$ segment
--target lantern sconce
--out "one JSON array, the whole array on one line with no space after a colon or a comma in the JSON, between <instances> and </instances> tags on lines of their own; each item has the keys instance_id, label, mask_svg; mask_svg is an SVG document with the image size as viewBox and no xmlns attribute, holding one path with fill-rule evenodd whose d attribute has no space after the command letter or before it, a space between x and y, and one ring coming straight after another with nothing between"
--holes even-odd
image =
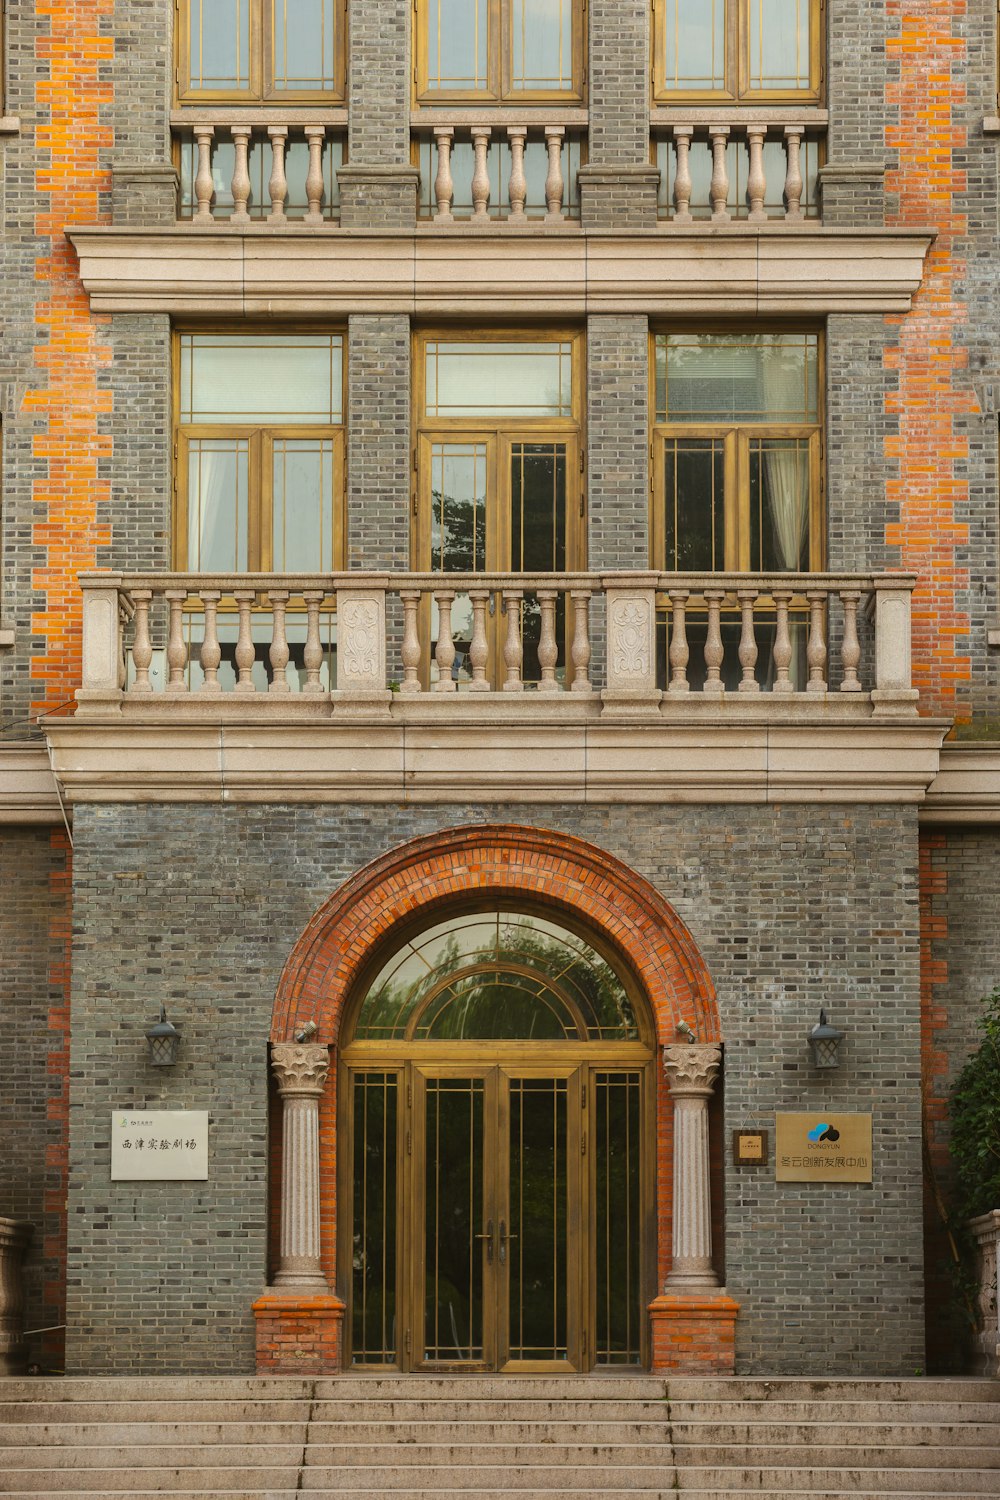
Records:
<instances>
[{"instance_id":1,"label":"lantern sconce","mask_svg":"<svg viewBox=\"0 0 1000 1500\"><path fill-rule=\"evenodd\" d=\"M146 1031L145 1035L149 1048L149 1060L152 1066L166 1067L175 1065L180 1041L180 1032L178 1027L166 1019L165 1007L161 1006L159 1021Z\"/></svg>"},{"instance_id":2,"label":"lantern sconce","mask_svg":"<svg viewBox=\"0 0 1000 1500\"><path fill-rule=\"evenodd\" d=\"M818 1024L812 1028L808 1036L808 1041L812 1057L812 1063L815 1068L821 1070L835 1069L840 1065L839 1048L846 1034L829 1024L825 1009L821 1009Z\"/></svg>"}]
</instances>

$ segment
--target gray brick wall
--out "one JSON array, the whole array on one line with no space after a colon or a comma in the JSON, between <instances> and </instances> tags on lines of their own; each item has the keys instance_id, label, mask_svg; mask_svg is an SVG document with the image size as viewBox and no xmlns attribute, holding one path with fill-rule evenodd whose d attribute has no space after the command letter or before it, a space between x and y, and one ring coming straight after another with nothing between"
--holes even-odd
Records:
<instances>
[{"instance_id":1,"label":"gray brick wall","mask_svg":"<svg viewBox=\"0 0 1000 1500\"><path fill-rule=\"evenodd\" d=\"M63 1070L51 1066L64 1038L50 1027L52 1015L65 1001L60 968L65 962L69 907L65 842L45 828L4 828L0 833L0 1008L4 1031L3 1086L0 1090L0 1216L29 1221L36 1227L26 1261L26 1327L33 1330L62 1322L61 1299L64 1275L58 1252L60 1220L51 1207L59 1201L61 1182L58 1162L47 1157L59 1149L63 1129L58 1115ZM41 1358L43 1351L39 1339L30 1341L31 1358Z\"/></svg>"},{"instance_id":2,"label":"gray brick wall","mask_svg":"<svg viewBox=\"0 0 1000 1500\"><path fill-rule=\"evenodd\" d=\"M650 97L649 36L650 6L642 0L589 0L589 57L590 161L598 165L623 164L646 165L649 161L649 101Z\"/></svg>"},{"instance_id":3,"label":"gray brick wall","mask_svg":"<svg viewBox=\"0 0 1000 1500\"><path fill-rule=\"evenodd\" d=\"M172 453L171 331L167 315L121 315L111 318L106 340L111 350L111 360L102 372L101 384L111 392L111 411L100 418L100 428L111 437L111 452L101 465L110 484L108 504L98 508L98 524L110 528L111 543L98 551L97 566L122 570L157 570L171 567Z\"/></svg>"},{"instance_id":4,"label":"gray brick wall","mask_svg":"<svg viewBox=\"0 0 1000 1500\"><path fill-rule=\"evenodd\" d=\"M348 156L351 162L366 165L400 166L409 164L410 34L411 0L349 0L349 60L348 81L350 120Z\"/></svg>"},{"instance_id":5,"label":"gray brick wall","mask_svg":"<svg viewBox=\"0 0 1000 1500\"><path fill-rule=\"evenodd\" d=\"M900 567L898 548L888 548L885 541L886 525L899 521L899 504L886 500L886 484L894 469L886 450L886 441L898 434L898 419L887 411L887 397L898 385L897 375L885 368L885 349L893 334L882 317L861 318L837 315L826 320L826 469L828 562L832 570L877 570Z\"/></svg>"},{"instance_id":6,"label":"gray brick wall","mask_svg":"<svg viewBox=\"0 0 1000 1500\"><path fill-rule=\"evenodd\" d=\"M128 807L80 807L76 824L70 1284L71 1370L248 1370L252 1366L250 1306L265 1273L266 1038L275 986L285 957L314 909L352 872L388 848L421 833L468 822L523 821L519 808ZM815 1374L908 1373L922 1362L918 960L915 812L909 809L628 807L580 809L543 805L531 821L590 839L654 882L690 926L717 985L726 1039L726 1130L753 1120L773 1127L774 1109L871 1109L875 1116L875 1186L777 1186L769 1172L727 1170L727 1271L729 1288L740 1300L739 1369ZM209 1108L212 1118L212 1168L207 1185L110 1184L107 1121L112 1107L154 1105ZM145 1063L142 1032L161 1000L184 1027L185 1061L167 1077L153 1077ZM842 1071L822 1085L807 1065L805 1036L823 1003L848 1034Z\"/></svg>"},{"instance_id":7,"label":"gray brick wall","mask_svg":"<svg viewBox=\"0 0 1000 1500\"><path fill-rule=\"evenodd\" d=\"M348 351L348 511L349 567L405 569L409 567L409 533L411 454L410 405L410 324L406 315L364 316L349 318Z\"/></svg>"},{"instance_id":8,"label":"gray brick wall","mask_svg":"<svg viewBox=\"0 0 1000 1500\"><path fill-rule=\"evenodd\" d=\"M623 317L590 316L587 325L587 403L589 563L592 568L646 568L649 563L649 351L648 320L645 316Z\"/></svg>"}]
</instances>

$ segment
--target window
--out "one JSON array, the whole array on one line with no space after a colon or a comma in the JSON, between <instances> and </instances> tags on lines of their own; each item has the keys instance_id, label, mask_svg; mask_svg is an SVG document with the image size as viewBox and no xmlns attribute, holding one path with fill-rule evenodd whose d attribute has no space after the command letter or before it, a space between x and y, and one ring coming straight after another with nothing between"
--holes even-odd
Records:
<instances>
[{"instance_id":1,"label":"window","mask_svg":"<svg viewBox=\"0 0 1000 1500\"><path fill-rule=\"evenodd\" d=\"M179 0L177 92L180 100L274 100L309 99L342 100L345 95L346 0Z\"/></svg>"},{"instance_id":2,"label":"window","mask_svg":"<svg viewBox=\"0 0 1000 1500\"><path fill-rule=\"evenodd\" d=\"M178 334L177 386L176 503L174 522L174 567L180 572L230 574L249 572L324 573L342 569L344 549L343 335L294 333L240 334L191 332ZM291 672L299 665L305 638L305 620L290 618ZM222 609L219 632L227 662L236 644L236 620ZM196 610L189 621L193 640L198 640L201 623ZM260 618L261 641L269 640L268 622Z\"/></svg>"},{"instance_id":3,"label":"window","mask_svg":"<svg viewBox=\"0 0 1000 1500\"><path fill-rule=\"evenodd\" d=\"M580 100L584 79L584 0L416 0L417 27L416 72L418 101L457 100Z\"/></svg>"},{"instance_id":4,"label":"window","mask_svg":"<svg viewBox=\"0 0 1000 1500\"><path fill-rule=\"evenodd\" d=\"M821 351L819 334L808 332L677 332L655 336L654 503L651 530L651 562L658 571L691 573L732 572L771 573L817 571L824 566L820 427ZM735 671L739 626L723 623L728 667ZM804 649L805 627L792 626L799 653ZM757 635L763 648L768 624L766 608ZM698 641L698 610L692 616L691 643ZM762 668L770 668L770 652L761 650Z\"/></svg>"},{"instance_id":5,"label":"window","mask_svg":"<svg viewBox=\"0 0 1000 1500\"><path fill-rule=\"evenodd\" d=\"M654 89L657 100L702 99L743 101L820 99L822 89L824 0L654 0Z\"/></svg>"},{"instance_id":6,"label":"window","mask_svg":"<svg viewBox=\"0 0 1000 1500\"><path fill-rule=\"evenodd\" d=\"M566 572L583 566L585 554L581 470L582 339L566 332L486 335L448 333L419 335L415 357L418 489L412 563L422 572ZM453 606L452 621L459 686L468 679L472 618L469 600L461 595ZM528 598L523 608L524 678L529 684L540 676L536 655L541 617L536 603ZM564 612L560 598L558 676L565 673ZM491 621L493 666L499 657L499 610Z\"/></svg>"}]
</instances>

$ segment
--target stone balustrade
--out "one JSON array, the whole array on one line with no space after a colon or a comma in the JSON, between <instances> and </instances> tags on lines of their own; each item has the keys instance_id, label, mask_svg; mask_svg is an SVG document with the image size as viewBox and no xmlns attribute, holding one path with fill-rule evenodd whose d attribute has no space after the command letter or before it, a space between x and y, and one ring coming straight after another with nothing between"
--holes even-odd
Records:
<instances>
[{"instance_id":1,"label":"stone balustrade","mask_svg":"<svg viewBox=\"0 0 1000 1500\"><path fill-rule=\"evenodd\" d=\"M254 704L321 717L332 712L399 712L406 703L455 703L455 695L540 706L557 702L625 717L668 715L693 708L789 716L820 710L840 716L916 714L917 698L910 675L912 575L579 573L573 574L353 573L326 575L84 574L83 677L77 715L181 709L245 714Z\"/></svg>"},{"instance_id":2,"label":"stone balustrade","mask_svg":"<svg viewBox=\"0 0 1000 1500\"><path fill-rule=\"evenodd\" d=\"M451 123L414 126L421 180L420 215L441 227L464 223L478 228L502 222L513 227L530 223L558 226L579 218L578 177L582 133L560 124Z\"/></svg>"},{"instance_id":3,"label":"stone balustrade","mask_svg":"<svg viewBox=\"0 0 1000 1500\"><path fill-rule=\"evenodd\" d=\"M655 142L656 163L660 170L659 216L680 227L707 221L718 225L740 220L751 224L780 222L801 228L806 221L818 218L817 178L821 135L801 124L725 122L714 123L678 123L663 127Z\"/></svg>"},{"instance_id":4,"label":"stone balustrade","mask_svg":"<svg viewBox=\"0 0 1000 1500\"><path fill-rule=\"evenodd\" d=\"M1000 1373L1000 1302L998 1298L998 1255L1000 1251L1000 1210L995 1210L970 1221L969 1225L977 1250L977 1281L978 1327L975 1340L976 1374L996 1378Z\"/></svg>"},{"instance_id":5,"label":"stone balustrade","mask_svg":"<svg viewBox=\"0 0 1000 1500\"><path fill-rule=\"evenodd\" d=\"M252 119L198 124L174 130L180 145L180 218L201 226L225 224L238 228L254 223L279 228L295 222L315 227L338 220L340 200L337 172L344 160L346 134L323 123L280 123L280 115L271 123L259 123Z\"/></svg>"},{"instance_id":6,"label":"stone balustrade","mask_svg":"<svg viewBox=\"0 0 1000 1500\"><path fill-rule=\"evenodd\" d=\"M22 1373L27 1362L27 1347L24 1334L24 1302L23 1259L32 1234L32 1224L7 1218L0 1218L0 1376L9 1376Z\"/></svg>"}]
</instances>

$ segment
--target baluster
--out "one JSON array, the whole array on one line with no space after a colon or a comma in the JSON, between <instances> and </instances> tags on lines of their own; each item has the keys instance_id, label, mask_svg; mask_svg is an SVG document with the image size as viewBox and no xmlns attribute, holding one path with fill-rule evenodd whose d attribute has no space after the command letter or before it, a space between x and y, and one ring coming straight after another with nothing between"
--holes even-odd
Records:
<instances>
[{"instance_id":1,"label":"baluster","mask_svg":"<svg viewBox=\"0 0 1000 1500\"><path fill-rule=\"evenodd\" d=\"M540 636L538 648L538 658L541 669L541 678L536 691L542 693L554 693L560 691L555 669L558 658L558 647L556 635L556 602L559 594L554 590L538 590L537 595L541 613Z\"/></svg>"},{"instance_id":2,"label":"baluster","mask_svg":"<svg viewBox=\"0 0 1000 1500\"><path fill-rule=\"evenodd\" d=\"M152 592L148 590L133 590L131 596L135 607L132 658L135 671L135 678L131 691L135 693L151 693L153 689L149 674L153 653L150 631L150 619L149 615Z\"/></svg>"},{"instance_id":3,"label":"baluster","mask_svg":"<svg viewBox=\"0 0 1000 1500\"><path fill-rule=\"evenodd\" d=\"M792 648L789 628L788 609L792 594L791 590L775 589L771 591L776 607L776 630L773 657L776 674L772 690L775 695L789 695L794 693L795 689L789 675L789 669L792 658Z\"/></svg>"},{"instance_id":4,"label":"baluster","mask_svg":"<svg viewBox=\"0 0 1000 1500\"><path fill-rule=\"evenodd\" d=\"M239 693L253 693L257 690L252 679L252 670L255 663L255 649L252 637L251 608L256 598L256 591L239 590L234 593L239 612L239 627L235 658L238 671L238 678L234 690Z\"/></svg>"},{"instance_id":5,"label":"baluster","mask_svg":"<svg viewBox=\"0 0 1000 1500\"><path fill-rule=\"evenodd\" d=\"M820 591L807 591L806 596L810 606L810 632L807 648L807 660L809 671L809 677L807 688L809 692L826 692L827 688L824 672L826 661L826 649L823 632L823 615L826 598L825 593Z\"/></svg>"},{"instance_id":6,"label":"baluster","mask_svg":"<svg viewBox=\"0 0 1000 1500\"><path fill-rule=\"evenodd\" d=\"M400 590L400 596L404 614L401 654L404 674L400 689L401 694L407 695L421 693L421 687L418 676L421 657L421 649L418 626L418 614L421 596L418 590Z\"/></svg>"},{"instance_id":7,"label":"baluster","mask_svg":"<svg viewBox=\"0 0 1000 1500\"><path fill-rule=\"evenodd\" d=\"M759 692L760 686L755 677L755 670L758 659L758 649L755 636L754 607L757 596L757 589L737 591L737 597L741 605L742 623L741 637L738 654L743 670L742 680L739 685L739 691L746 693Z\"/></svg>"},{"instance_id":8,"label":"baluster","mask_svg":"<svg viewBox=\"0 0 1000 1500\"><path fill-rule=\"evenodd\" d=\"M578 693L592 693L593 689L589 675L591 656L589 612L590 610L591 590L571 590L574 613L574 631L571 652L573 668L573 678L571 690Z\"/></svg>"},{"instance_id":9,"label":"baluster","mask_svg":"<svg viewBox=\"0 0 1000 1500\"><path fill-rule=\"evenodd\" d=\"M845 590L840 593L844 614L844 624L841 656L843 671L840 692L860 692L862 687L857 673L861 657L857 613L861 596L860 591Z\"/></svg>"},{"instance_id":10,"label":"baluster","mask_svg":"<svg viewBox=\"0 0 1000 1500\"><path fill-rule=\"evenodd\" d=\"M221 691L218 676L221 659L221 648L219 640L217 612L221 595L219 591L207 591L203 590L201 594L204 608L204 631L199 658L203 676L201 691L212 694Z\"/></svg>"},{"instance_id":11,"label":"baluster","mask_svg":"<svg viewBox=\"0 0 1000 1500\"><path fill-rule=\"evenodd\" d=\"M271 680L268 691L272 693L286 693L291 691L286 675L286 670L290 656L286 631L286 608L289 597L288 591L269 591L269 599L273 617L272 641L269 650L269 659L271 667Z\"/></svg>"},{"instance_id":12,"label":"baluster","mask_svg":"<svg viewBox=\"0 0 1000 1500\"><path fill-rule=\"evenodd\" d=\"M288 194L288 188L285 165L285 155L288 130L286 126L269 126L267 132L272 146L272 169L268 185L271 208L268 221L274 224L282 224L286 221L285 204Z\"/></svg>"},{"instance_id":13,"label":"baluster","mask_svg":"<svg viewBox=\"0 0 1000 1500\"><path fill-rule=\"evenodd\" d=\"M668 594L672 607L673 625L668 656L671 668L671 678L668 688L670 694L684 694L690 692L690 685L687 674L690 654L686 631L686 610L690 592L685 589L669 589Z\"/></svg>"},{"instance_id":14,"label":"baluster","mask_svg":"<svg viewBox=\"0 0 1000 1500\"><path fill-rule=\"evenodd\" d=\"M784 127L787 165L784 192L786 221L800 221L804 216L801 204L801 198L804 184L801 169L800 147L804 133L804 126L793 125Z\"/></svg>"},{"instance_id":15,"label":"baluster","mask_svg":"<svg viewBox=\"0 0 1000 1500\"><path fill-rule=\"evenodd\" d=\"M511 171L509 183L509 193L510 211L508 222L522 224L526 222L525 204L527 191L527 185L524 167L524 156L527 133L527 127L511 127L507 129L511 155Z\"/></svg>"},{"instance_id":16,"label":"baluster","mask_svg":"<svg viewBox=\"0 0 1000 1500\"><path fill-rule=\"evenodd\" d=\"M708 622L706 642L704 653L706 668L705 694L711 696L723 695L725 689L721 679L721 669L724 658L724 649L721 634L721 605L725 598L725 592L718 590L705 590L704 595L708 611Z\"/></svg>"},{"instance_id":17,"label":"baluster","mask_svg":"<svg viewBox=\"0 0 1000 1500\"><path fill-rule=\"evenodd\" d=\"M434 127L434 136L437 148L437 170L434 187L436 205L435 222L441 224L452 224L454 220L452 209L454 194L454 186L451 167L451 155L455 129L449 126Z\"/></svg>"},{"instance_id":18,"label":"baluster","mask_svg":"<svg viewBox=\"0 0 1000 1500\"><path fill-rule=\"evenodd\" d=\"M438 608L438 638L435 655L438 668L438 680L435 686L436 691L452 693L458 689L451 672L457 655L453 639L451 610L455 595L454 591L436 591L434 595Z\"/></svg>"},{"instance_id":19,"label":"baluster","mask_svg":"<svg viewBox=\"0 0 1000 1500\"><path fill-rule=\"evenodd\" d=\"M488 646L486 621L490 591L486 589L470 589L469 597L473 613L473 626L469 654L469 658L472 670L472 679L469 686L471 691L490 691L490 684L486 678L486 667L488 659Z\"/></svg>"},{"instance_id":20,"label":"baluster","mask_svg":"<svg viewBox=\"0 0 1000 1500\"><path fill-rule=\"evenodd\" d=\"M303 222L308 225L318 226L323 224L322 201L324 188L322 156L326 137L326 126L305 126L305 135L308 143L309 153L308 171L305 185L308 204L308 209Z\"/></svg>"},{"instance_id":21,"label":"baluster","mask_svg":"<svg viewBox=\"0 0 1000 1500\"><path fill-rule=\"evenodd\" d=\"M565 220L563 209L564 183L562 165L562 152L565 128L561 126L545 126L545 135L548 158L548 172L545 185L547 212L545 218L546 224L562 224Z\"/></svg>"},{"instance_id":22,"label":"baluster","mask_svg":"<svg viewBox=\"0 0 1000 1500\"><path fill-rule=\"evenodd\" d=\"M229 222L234 225L245 226L251 222L248 210L248 202L251 190L251 183L248 167L249 145L252 131L250 126L232 125L230 129L235 148L235 163L231 186L233 209Z\"/></svg>"},{"instance_id":23,"label":"baluster","mask_svg":"<svg viewBox=\"0 0 1000 1500\"><path fill-rule=\"evenodd\" d=\"M304 694L315 695L323 692L320 676L324 655L324 651L320 633L320 610L324 595L321 590L310 590L303 593L307 614L307 629L303 657L306 674L306 679L302 690Z\"/></svg>"},{"instance_id":24,"label":"baluster","mask_svg":"<svg viewBox=\"0 0 1000 1500\"><path fill-rule=\"evenodd\" d=\"M491 131L489 127L475 126L471 130L475 160L472 188L472 194L474 211L471 222L478 225L489 224L488 206L490 198L490 183L488 165L488 153Z\"/></svg>"},{"instance_id":25,"label":"baluster","mask_svg":"<svg viewBox=\"0 0 1000 1500\"><path fill-rule=\"evenodd\" d=\"M523 596L522 590L512 591L504 590L502 595L504 608L507 615L507 631L503 651L506 673L506 679L503 685L503 692L521 692L524 688L521 672L523 657L523 646L521 628L521 603Z\"/></svg>"},{"instance_id":26,"label":"baluster","mask_svg":"<svg viewBox=\"0 0 1000 1500\"><path fill-rule=\"evenodd\" d=\"M748 222L766 222L768 216L764 206L766 194L766 180L763 155L763 147L766 134L766 126L748 126L749 164L747 187L749 203Z\"/></svg>"},{"instance_id":27,"label":"baluster","mask_svg":"<svg viewBox=\"0 0 1000 1500\"><path fill-rule=\"evenodd\" d=\"M197 144L198 160L194 187L198 207L193 219L194 223L213 224L212 203L214 196L214 184L211 161L214 136L214 127L207 125L194 126L194 137Z\"/></svg>"},{"instance_id":28,"label":"baluster","mask_svg":"<svg viewBox=\"0 0 1000 1500\"><path fill-rule=\"evenodd\" d=\"M673 223L678 224L689 224L693 221L690 209L690 202L692 191L692 180L690 170L690 147L694 131L693 127L676 126L673 130L673 138L676 156L674 187L674 206Z\"/></svg>"},{"instance_id":29,"label":"baluster","mask_svg":"<svg viewBox=\"0 0 1000 1500\"><path fill-rule=\"evenodd\" d=\"M729 222L731 216L728 210L729 179L727 161L727 146L730 127L713 125L709 129L712 149L713 167L710 188L710 198L712 206L712 221L717 222Z\"/></svg>"},{"instance_id":30,"label":"baluster","mask_svg":"<svg viewBox=\"0 0 1000 1500\"><path fill-rule=\"evenodd\" d=\"M187 595L185 590L166 590L165 595L169 605L169 618L167 651L168 677L166 691L173 694L187 692L186 670L188 658L187 646L184 639L182 606Z\"/></svg>"}]
</instances>

